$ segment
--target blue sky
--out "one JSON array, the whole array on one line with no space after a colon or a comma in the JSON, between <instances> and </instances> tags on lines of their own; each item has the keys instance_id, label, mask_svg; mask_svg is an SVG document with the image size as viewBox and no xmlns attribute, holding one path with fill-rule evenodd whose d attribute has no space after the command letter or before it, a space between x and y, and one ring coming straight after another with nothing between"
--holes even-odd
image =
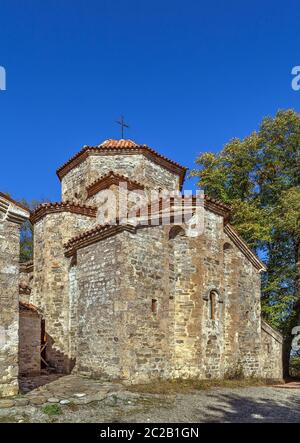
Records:
<instances>
[{"instance_id":1,"label":"blue sky","mask_svg":"<svg viewBox=\"0 0 300 443\"><path fill-rule=\"evenodd\" d=\"M280 108L293 108L300 112L300 91L296 92L291 89L291 68L300 64L299 37L299 3L295 1L255 0L192 1L164 0L0 0L0 66L5 67L7 74L7 91L0 91L0 142L1 158L0 189L17 198L60 200L60 185L55 173L56 169L85 144L98 144L104 139L121 137L115 121L122 113L131 126L125 136L148 145L188 167L193 167L193 161L200 152L217 151L231 138L245 136L257 127L263 116L272 115ZM192 187L189 181L185 188Z\"/></svg>"}]
</instances>

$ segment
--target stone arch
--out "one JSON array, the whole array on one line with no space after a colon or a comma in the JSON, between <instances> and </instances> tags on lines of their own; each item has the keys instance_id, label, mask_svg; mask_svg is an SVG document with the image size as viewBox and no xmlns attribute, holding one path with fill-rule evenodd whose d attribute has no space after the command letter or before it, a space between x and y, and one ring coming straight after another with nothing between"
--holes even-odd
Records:
<instances>
[{"instance_id":1,"label":"stone arch","mask_svg":"<svg viewBox=\"0 0 300 443\"><path fill-rule=\"evenodd\" d=\"M216 320L217 310L218 294L219 293L215 290L211 290L209 294L209 317L212 321Z\"/></svg>"},{"instance_id":2,"label":"stone arch","mask_svg":"<svg viewBox=\"0 0 300 443\"><path fill-rule=\"evenodd\" d=\"M212 288L206 293L208 294L202 298L208 302L208 318L213 321L218 319L221 315L222 314L222 310L221 305L222 307L223 300L220 294L219 290L215 289L216 288Z\"/></svg>"},{"instance_id":3,"label":"stone arch","mask_svg":"<svg viewBox=\"0 0 300 443\"><path fill-rule=\"evenodd\" d=\"M215 287L216 286L211 286L207 291L203 297L203 298L205 301L209 301L210 295L211 293L215 293L216 295L217 302L222 303L223 301L223 296L220 290Z\"/></svg>"},{"instance_id":4,"label":"stone arch","mask_svg":"<svg viewBox=\"0 0 300 443\"><path fill-rule=\"evenodd\" d=\"M184 227L180 225L173 225L168 233L169 263L169 334L171 338L170 343L170 353L173 366L176 373L182 375L182 371L186 371L188 367L195 368L198 348L195 345L196 337L190 336L190 332L195 320L193 316L194 302L192 298L194 294L194 288L191 283L191 273L193 273L193 256L189 237L186 235Z\"/></svg>"},{"instance_id":5,"label":"stone arch","mask_svg":"<svg viewBox=\"0 0 300 443\"><path fill-rule=\"evenodd\" d=\"M180 253L179 252L181 242L185 240L185 231L183 227L179 225L175 225L170 228L168 235L169 260L169 285L170 297L174 298L176 290L176 285L178 278L178 262Z\"/></svg>"}]
</instances>

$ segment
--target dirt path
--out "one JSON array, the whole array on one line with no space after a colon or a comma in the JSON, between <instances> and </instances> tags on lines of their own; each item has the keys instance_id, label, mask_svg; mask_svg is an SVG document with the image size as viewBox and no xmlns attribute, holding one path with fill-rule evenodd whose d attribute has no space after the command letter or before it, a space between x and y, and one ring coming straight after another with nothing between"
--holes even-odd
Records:
<instances>
[{"instance_id":1,"label":"dirt path","mask_svg":"<svg viewBox=\"0 0 300 443\"><path fill-rule=\"evenodd\" d=\"M45 412L44 406L32 405L7 409L0 409L0 422L111 422L149 422L194 422L198 423L209 422L300 422L300 389L284 389L272 387L248 387L231 389L226 388L210 389L206 391L196 391L192 393L180 394L170 396L139 394L121 390L108 393L101 401L93 401L87 404L73 404L59 405L59 413L52 415Z\"/></svg>"}]
</instances>

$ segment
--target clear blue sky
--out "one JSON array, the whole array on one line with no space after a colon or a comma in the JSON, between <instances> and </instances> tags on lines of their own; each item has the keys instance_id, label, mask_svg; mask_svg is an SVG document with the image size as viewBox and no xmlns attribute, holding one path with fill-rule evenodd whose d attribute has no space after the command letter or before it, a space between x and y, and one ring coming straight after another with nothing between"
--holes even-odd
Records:
<instances>
[{"instance_id":1,"label":"clear blue sky","mask_svg":"<svg viewBox=\"0 0 300 443\"><path fill-rule=\"evenodd\" d=\"M0 91L0 143L1 155L0 190L11 193L15 197L60 199L60 186L54 171L85 144L97 144L106 138L119 138L119 129L114 122L123 113L131 126L125 136L147 145L191 168L197 154L208 150L217 151L232 137L243 137L256 128L264 115L272 115L280 108L291 107L300 112L300 93L291 89L291 68L300 64L299 1L253 0L194 1L186 0L0 0L0 64L7 70L7 91Z\"/></svg>"}]
</instances>

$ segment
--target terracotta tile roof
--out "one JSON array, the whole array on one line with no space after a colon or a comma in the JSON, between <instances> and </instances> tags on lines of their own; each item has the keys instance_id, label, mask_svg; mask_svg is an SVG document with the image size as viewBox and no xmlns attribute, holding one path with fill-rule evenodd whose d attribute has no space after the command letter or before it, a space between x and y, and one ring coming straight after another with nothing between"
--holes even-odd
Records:
<instances>
[{"instance_id":1,"label":"terracotta tile roof","mask_svg":"<svg viewBox=\"0 0 300 443\"><path fill-rule=\"evenodd\" d=\"M182 186L185 176L187 168L172 160L160 154L151 148L144 144L138 144L131 140L117 140L109 139L96 146L84 146L83 149L71 158L59 168L57 170L57 174L60 180L71 170L82 162L91 154L95 153L104 155L108 152L118 154L142 154L174 173L179 175L180 179L180 185Z\"/></svg>"},{"instance_id":2,"label":"terracotta tile roof","mask_svg":"<svg viewBox=\"0 0 300 443\"><path fill-rule=\"evenodd\" d=\"M66 250L65 256L69 257L72 256L76 250L82 248L106 238L110 237L115 234L124 231L135 232L135 227L131 225L127 224L121 225L115 224L117 225L106 224L108 225L99 225L94 228L87 231L69 240L64 246Z\"/></svg>"},{"instance_id":3,"label":"terracotta tile roof","mask_svg":"<svg viewBox=\"0 0 300 443\"><path fill-rule=\"evenodd\" d=\"M119 220L116 220L116 224L97 225L96 227L70 239L64 246L66 250L66 256L72 256L76 250L82 248L123 231L126 230L133 232L141 226L143 227L147 226L152 227L158 226L150 222L158 218L159 224L161 224L166 216L172 225L174 222L174 217L177 213L179 199L171 197L170 200L170 210L165 212L164 201L161 197L158 201L157 211L151 210L151 205L148 205L143 209L128 214L128 218L135 217L141 217L142 222L136 226L128 222L128 224L119 224ZM228 220L230 212L230 207L211 198L205 195L203 200L203 204L206 209L223 216L225 222ZM195 211L195 205L199 203L199 198L197 201L195 197L190 197L191 204L184 213L186 218L192 217ZM145 211L148 216L148 225L143 218ZM187 203L182 199L182 206Z\"/></svg>"},{"instance_id":4,"label":"terracotta tile roof","mask_svg":"<svg viewBox=\"0 0 300 443\"><path fill-rule=\"evenodd\" d=\"M102 143L98 145L98 147L109 148L136 148L140 146L135 142L129 139L118 139L120 140L113 139L109 139L102 142Z\"/></svg>"},{"instance_id":5,"label":"terracotta tile roof","mask_svg":"<svg viewBox=\"0 0 300 443\"><path fill-rule=\"evenodd\" d=\"M219 200L213 198L206 194L204 196L205 200L209 202L217 205L222 208L226 211L230 211L232 210L231 206L224 203Z\"/></svg>"},{"instance_id":6,"label":"terracotta tile roof","mask_svg":"<svg viewBox=\"0 0 300 443\"><path fill-rule=\"evenodd\" d=\"M67 212L84 215L92 217L96 217L97 208L91 206L85 205L76 204L68 201L64 202L60 202L46 203L39 205L31 215L30 218L31 223L35 223L48 214L55 213Z\"/></svg>"},{"instance_id":7,"label":"terracotta tile roof","mask_svg":"<svg viewBox=\"0 0 300 443\"><path fill-rule=\"evenodd\" d=\"M94 195L100 191L107 188L113 184L117 185L121 182L127 182L127 190L134 190L138 189L143 190L145 186L135 181L131 180L127 177L123 175L110 171L109 173L103 176L96 180L90 185L87 188L88 198Z\"/></svg>"},{"instance_id":8,"label":"terracotta tile roof","mask_svg":"<svg viewBox=\"0 0 300 443\"><path fill-rule=\"evenodd\" d=\"M191 216L194 211L196 206L197 205L202 204L206 209L219 215L223 217L226 223L229 219L231 210L230 206L226 205L219 201L210 197L207 195L203 195L198 197L192 196L188 199L182 195L182 207L186 206L186 202L190 200L191 206L190 205L191 211ZM178 208L178 204L179 200L178 198L170 197L170 205L171 215L173 215L174 209ZM159 198L158 205L158 209L157 214L161 215L163 214L164 202L165 200L163 198ZM148 207L148 213L153 215L153 207L151 213L151 203ZM144 211L142 209L140 212Z\"/></svg>"},{"instance_id":9,"label":"terracotta tile roof","mask_svg":"<svg viewBox=\"0 0 300 443\"><path fill-rule=\"evenodd\" d=\"M247 244L240 236L234 228L228 223L230 215L231 207L204 194L203 205L206 209L219 215L224 218L224 231L232 241L250 261L258 271L265 271L266 267L256 255L251 250ZM122 231L126 230L131 232L135 232L139 225L135 226L131 224L119 224L118 219L114 225L108 223L104 225L99 225L69 240L64 246L66 250L66 256L72 256L76 250L87 246ZM148 224L140 224L144 226L154 227L158 225L150 224L153 220L153 216L159 218L159 224L161 224L165 216L170 215L170 224L174 223L174 216L178 207L178 201L180 200L173 197L170 200L170 209L169 213L165 212L162 197L158 201L158 209L155 213L151 212L151 205L147 205L147 212L149 219ZM192 216L194 212L195 205L201 203L201 195L197 200L195 196L191 196L190 214ZM139 217L144 212L141 210L132 214L128 213L128 218L135 216ZM182 204L186 204L185 203L182 197Z\"/></svg>"}]
</instances>

